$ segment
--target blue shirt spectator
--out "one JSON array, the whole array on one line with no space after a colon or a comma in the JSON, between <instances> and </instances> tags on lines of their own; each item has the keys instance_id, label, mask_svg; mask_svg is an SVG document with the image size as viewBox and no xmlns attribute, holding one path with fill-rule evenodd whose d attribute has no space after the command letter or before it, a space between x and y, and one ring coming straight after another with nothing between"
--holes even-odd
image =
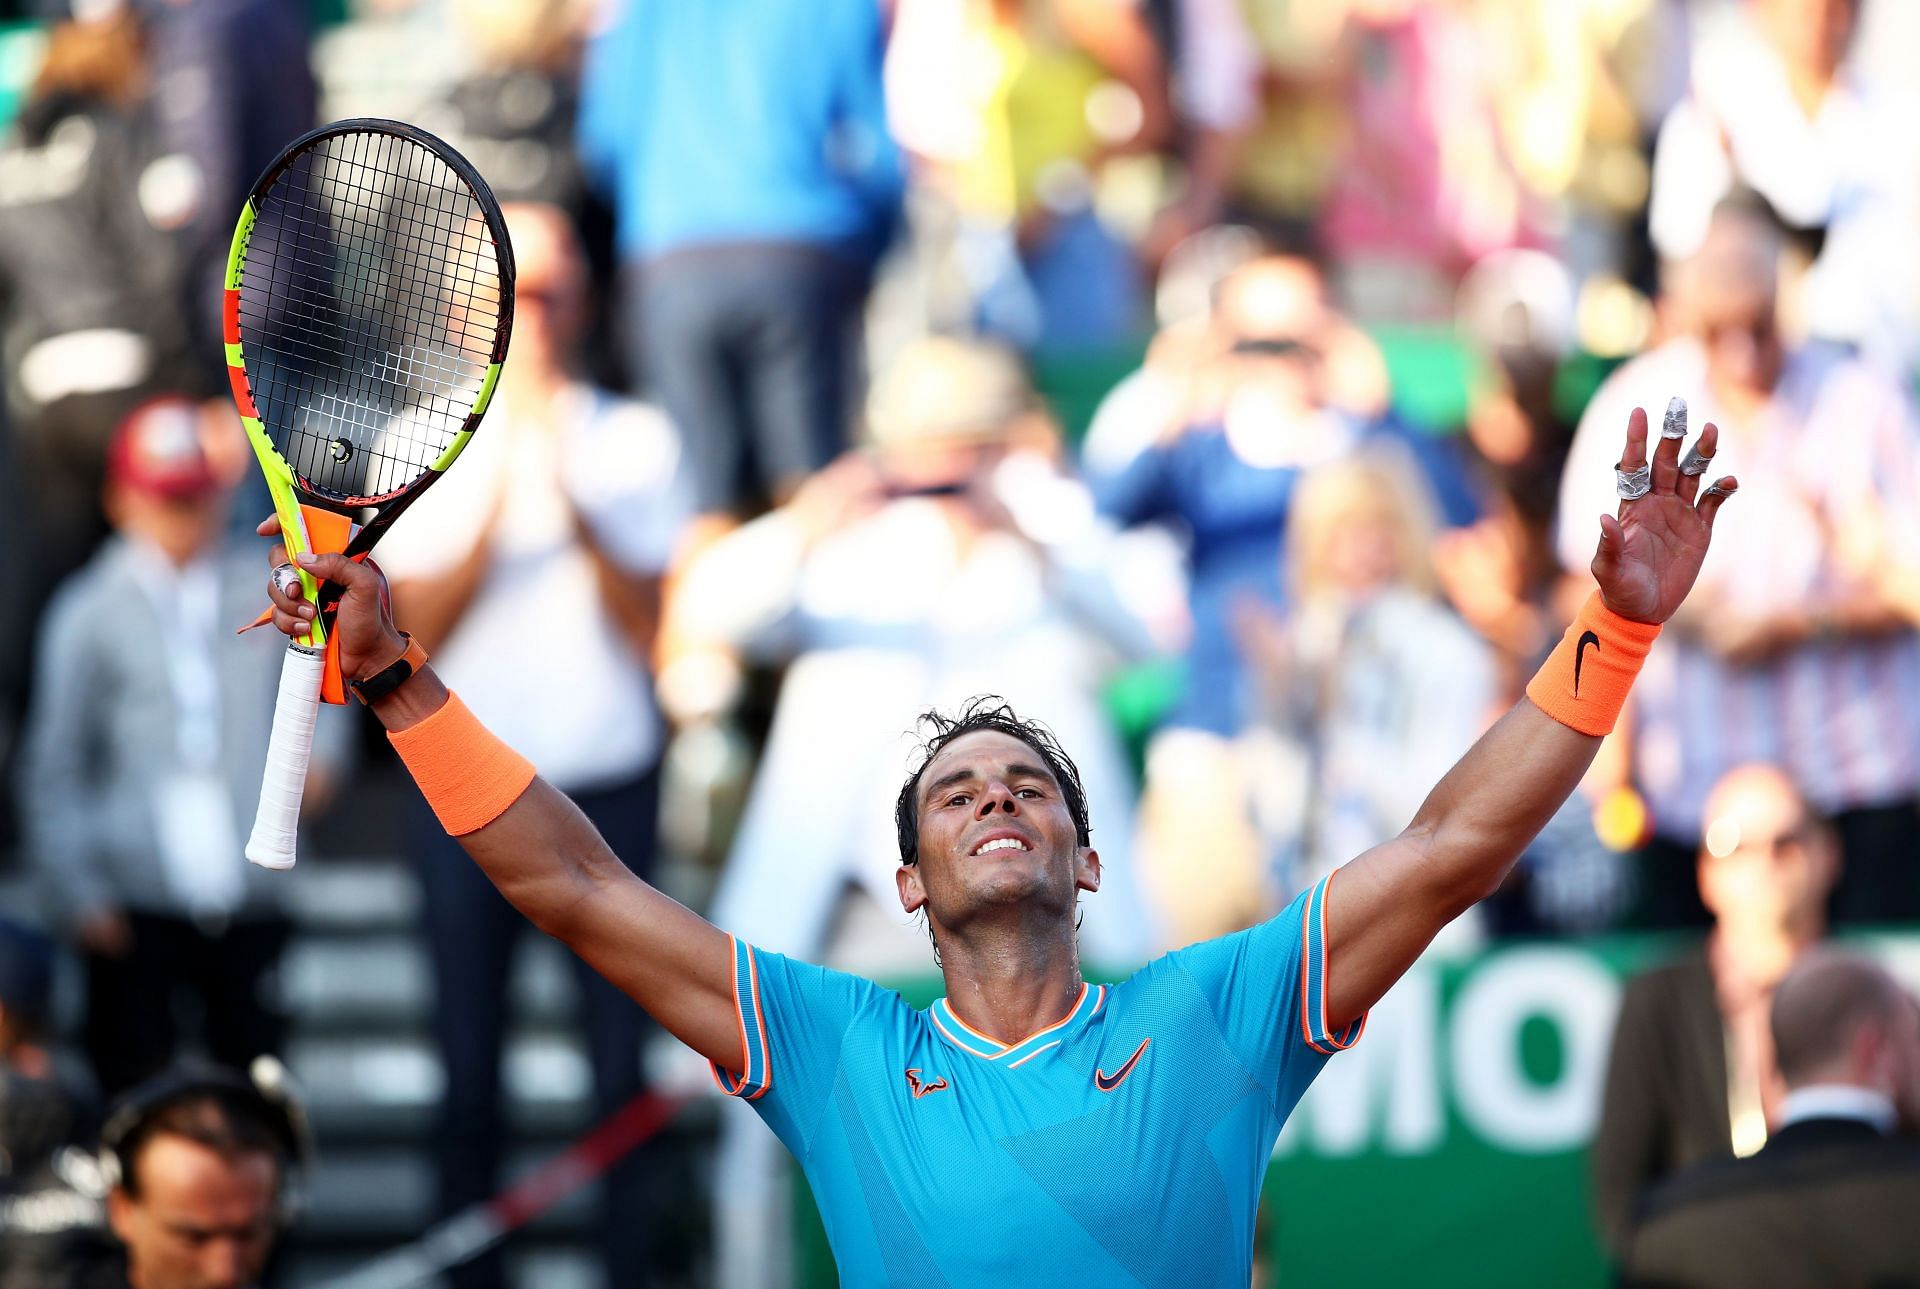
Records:
<instances>
[{"instance_id":1,"label":"blue shirt spectator","mask_svg":"<svg viewBox=\"0 0 1920 1289\"><path fill-rule=\"evenodd\" d=\"M580 151L591 175L616 201L620 252L631 261L690 246L731 242L803 242L832 247L869 260L885 242L897 215L904 180L900 152L887 132L881 78L886 28L879 0L627 0L588 51L579 128Z\"/></svg>"}]
</instances>

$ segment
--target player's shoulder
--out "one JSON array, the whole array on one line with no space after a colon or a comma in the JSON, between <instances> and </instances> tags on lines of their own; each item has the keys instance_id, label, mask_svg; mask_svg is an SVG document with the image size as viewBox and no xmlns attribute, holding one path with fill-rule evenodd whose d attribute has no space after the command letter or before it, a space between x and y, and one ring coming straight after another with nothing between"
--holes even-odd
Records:
<instances>
[{"instance_id":1,"label":"player's shoulder","mask_svg":"<svg viewBox=\"0 0 1920 1289\"><path fill-rule=\"evenodd\" d=\"M1270 961L1298 954L1317 893L1323 893L1323 884L1301 891L1276 914L1239 930L1197 941L1170 951L1146 965L1129 980L1147 982L1167 973L1181 973L1204 984L1253 963Z\"/></svg>"},{"instance_id":2,"label":"player's shoulder","mask_svg":"<svg viewBox=\"0 0 1920 1289\"><path fill-rule=\"evenodd\" d=\"M763 985L789 995L799 1005L830 1006L843 1012L849 1024L896 1026L919 1014L898 992L858 974L788 956L736 939L736 952L748 955L739 960L735 971L745 989L759 994Z\"/></svg>"}]
</instances>

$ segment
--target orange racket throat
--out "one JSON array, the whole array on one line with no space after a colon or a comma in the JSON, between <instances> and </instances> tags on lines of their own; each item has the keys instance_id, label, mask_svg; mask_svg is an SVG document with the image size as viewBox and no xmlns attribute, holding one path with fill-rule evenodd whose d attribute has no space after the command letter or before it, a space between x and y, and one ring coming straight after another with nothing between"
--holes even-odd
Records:
<instances>
[{"instance_id":1,"label":"orange racket throat","mask_svg":"<svg viewBox=\"0 0 1920 1289\"><path fill-rule=\"evenodd\" d=\"M345 515L302 503L300 509L310 552L317 554L332 554L345 552L357 530L357 525ZM329 628L325 644L325 664L320 698L326 703L340 705L347 703L348 694L340 668L337 635Z\"/></svg>"}]
</instances>

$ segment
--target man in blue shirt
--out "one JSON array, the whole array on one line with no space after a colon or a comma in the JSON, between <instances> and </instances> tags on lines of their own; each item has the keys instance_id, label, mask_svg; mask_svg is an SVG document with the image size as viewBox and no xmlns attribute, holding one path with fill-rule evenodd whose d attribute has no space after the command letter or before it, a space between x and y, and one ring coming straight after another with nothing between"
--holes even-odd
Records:
<instances>
[{"instance_id":1,"label":"man in blue shirt","mask_svg":"<svg viewBox=\"0 0 1920 1289\"><path fill-rule=\"evenodd\" d=\"M887 131L881 76L886 34L882 0L619 0L587 52L577 132L582 163L615 211L632 367L665 406L692 453L700 513L717 525L777 499L840 453L852 405L847 375L856 367L858 329L873 266L898 220L904 177L901 153Z\"/></svg>"},{"instance_id":2,"label":"man in blue shirt","mask_svg":"<svg viewBox=\"0 0 1920 1289\"><path fill-rule=\"evenodd\" d=\"M631 874L575 808L467 713L385 616L378 571L334 556L302 557L307 568L346 586L335 631L343 672L374 695L370 704L440 818L512 903L634 997L673 1034L712 1061L723 1090L749 1099L800 1160L816 1193L845 1285L1246 1285L1259 1183L1280 1124L1330 1053L1356 1042L1368 1011L1447 922L1491 891L1577 783L1624 702L1637 664L1693 584L1730 479L1699 489L1717 434L1709 425L1682 469L1683 404L1649 460L1647 416L1633 412L1618 473L1619 515L1605 516L1593 570L1601 587L1521 701L1447 774L1402 835L1358 857L1262 926L1170 954L1110 989L1083 980L1074 935L1079 894L1098 890L1102 872L1073 765L1044 732L989 704L935 722L928 756L902 789L896 812L902 862L895 877L904 909L925 914L948 993L924 1013L866 981L757 951L729 937ZM308 607L275 591L277 625L297 632ZM835 766L819 766L822 793L836 791Z\"/></svg>"}]
</instances>

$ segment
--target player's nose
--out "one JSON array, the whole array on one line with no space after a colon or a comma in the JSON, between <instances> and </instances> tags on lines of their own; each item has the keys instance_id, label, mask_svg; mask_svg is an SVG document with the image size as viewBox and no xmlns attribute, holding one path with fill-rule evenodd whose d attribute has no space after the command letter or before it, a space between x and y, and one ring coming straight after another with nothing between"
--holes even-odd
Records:
<instances>
[{"instance_id":1,"label":"player's nose","mask_svg":"<svg viewBox=\"0 0 1920 1289\"><path fill-rule=\"evenodd\" d=\"M1019 800L1009 786L997 780L989 780L981 792L976 807L976 817L984 819L997 812L1016 814Z\"/></svg>"}]
</instances>

